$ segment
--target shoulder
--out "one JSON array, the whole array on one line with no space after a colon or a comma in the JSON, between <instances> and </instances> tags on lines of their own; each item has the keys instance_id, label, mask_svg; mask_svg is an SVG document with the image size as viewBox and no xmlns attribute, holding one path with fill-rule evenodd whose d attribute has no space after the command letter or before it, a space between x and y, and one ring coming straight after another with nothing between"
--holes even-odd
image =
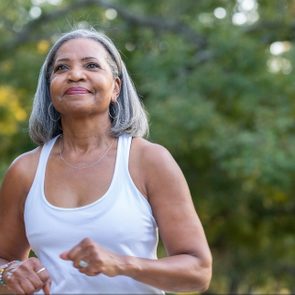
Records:
<instances>
[{"instance_id":1,"label":"shoulder","mask_svg":"<svg viewBox=\"0 0 295 295\"><path fill-rule=\"evenodd\" d=\"M156 191L165 184L167 189L174 182L180 183L185 181L183 174L179 166L167 148L163 147L162 145L156 144L142 138L134 138L131 148L131 164L137 168L132 170L137 172L137 175L141 175L141 180L144 185L145 189L145 193L150 197L152 192Z\"/></svg>"},{"instance_id":2,"label":"shoulder","mask_svg":"<svg viewBox=\"0 0 295 295\"><path fill-rule=\"evenodd\" d=\"M40 154L42 147L38 147L30 151L24 153L18 156L12 163L9 168L9 170L11 170L15 172L16 173L22 173L26 172L28 174L35 169L38 163Z\"/></svg>"},{"instance_id":3,"label":"shoulder","mask_svg":"<svg viewBox=\"0 0 295 295\"><path fill-rule=\"evenodd\" d=\"M141 138L135 138L134 137L132 146L132 150L137 156L139 161L147 167L151 168L157 168L161 167L164 168L163 165L168 168L169 165L173 165L173 167L176 163L174 159L168 149L163 146L159 144L153 143L145 139Z\"/></svg>"},{"instance_id":4,"label":"shoulder","mask_svg":"<svg viewBox=\"0 0 295 295\"><path fill-rule=\"evenodd\" d=\"M10 184L16 182L20 185L21 185L23 189L28 190L32 184L37 167L41 150L41 147L38 147L28 152L24 153L19 156L12 162L7 171L4 180L4 182L9 182Z\"/></svg>"},{"instance_id":5,"label":"shoulder","mask_svg":"<svg viewBox=\"0 0 295 295\"><path fill-rule=\"evenodd\" d=\"M20 230L20 228L15 217L23 213L24 203L31 187L37 167L38 163L38 159L40 154L40 147L34 150L23 154L14 160L8 169L5 175L2 183L0 189L0 230L4 232L6 231L11 232L11 228L18 226Z\"/></svg>"},{"instance_id":6,"label":"shoulder","mask_svg":"<svg viewBox=\"0 0 295 295\"><path fill-rule=\"evenodd\" d=\"M156 143L153 143L143 138L133 138L134 151L135 150L142 156L144 161L148 164L158 163L158 161L164 161L168 159L172 160L173 158L171 154L168 150L168 149L161 145Z\"/></svg>"}]
</instances>

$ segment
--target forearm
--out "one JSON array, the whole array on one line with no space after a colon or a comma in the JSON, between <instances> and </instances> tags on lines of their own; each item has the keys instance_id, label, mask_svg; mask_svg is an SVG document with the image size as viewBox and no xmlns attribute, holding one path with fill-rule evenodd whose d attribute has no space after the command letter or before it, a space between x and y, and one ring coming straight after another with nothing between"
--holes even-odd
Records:
<instances>
[{"instance_id":1,"label":"forearm","mask_svg":"<svg viewBox=\"0 0 295 295\"><path fill-rule=\"evenodd\" d=\"M208 288L211 277L211 263L203 263L197 258L190 255L183 254L179 255L162 258L158 260L152 260L133 257L124 257L121 265L120 274L128 276L143 283L153 286L162 290L174 292L198 291L200 292L204 291Z\"/></svg>"}]
</instances>

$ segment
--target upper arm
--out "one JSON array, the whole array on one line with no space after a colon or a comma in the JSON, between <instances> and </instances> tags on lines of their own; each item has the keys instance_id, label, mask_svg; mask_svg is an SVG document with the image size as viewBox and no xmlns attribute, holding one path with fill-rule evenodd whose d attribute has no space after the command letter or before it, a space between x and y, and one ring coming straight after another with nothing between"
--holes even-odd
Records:
<instances>
[{"instance_id":1,"label":"upper arm","mask_svg":"<svg viewBox=\"0 0 295 295\"><path fill-rule=\"evenodd\" d=\"M23 216L24 204L27 195L31 186L36 168L37 160L36 153L38 152L34 151L23 155L16 159L8 169L2 183L0 190L0 257L8 260L25 258L28 254L30 248L26 236Z\"/></svg>"},{"instance_id":2,"label":"upper arm","mask_svg":"<svg viewBox=\"0 0 295 295\"><path fill-rule=\"evenodd\" d=\"M211 255L204 232L203 228L193 204L188 185L181 170L171 155L166 149L158 145L150 144L145 147L143 158L145 170L146 188L149 201L159 228L160 235L168 255L189 254L198 257L203 263L211 263Z\"/></svg>"}]
</instances>

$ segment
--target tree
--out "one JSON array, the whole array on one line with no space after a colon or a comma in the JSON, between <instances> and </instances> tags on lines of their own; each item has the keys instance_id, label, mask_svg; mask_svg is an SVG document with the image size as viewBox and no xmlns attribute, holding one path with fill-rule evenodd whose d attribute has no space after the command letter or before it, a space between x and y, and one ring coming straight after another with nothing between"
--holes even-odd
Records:
<instances>
[{"instance_id":1,"label":"tree","mask_svg":"<svg viewBox=\"0 0 295 295\"><path fill-rule=\"evenodd\" d=\"M295 205L293 198L295 169L294 130L294 119L295 105L293 98L295 91L292 75L295 56L293 46L294 38L293 27L294 4L290 1L262 1L188 0L181 3L175 0L149 1L116 0L52 1L4 1L0 3L1 14L0 69L0 89L15 90L17 105L26 115L30 110L38 72L46 51L59 32L70 30L71 26L82 27L92 25L110 35L121 50L125 61L150 114L151 128L151 139L167 146L181 166L189 183L196 207L202 219L213 253L214 261L214 275L209 292L279 292L284 288L294 291L294 251L295 239L293 234ZM25 114L20 121L9 104L0 104L1 124L5 124L5 134L0 132L0 151L3 156L2 169L17 154L33 147L27 136ZM0 103L4 96L0 93ZM15 128L10 131L9 124Z\"/></svg>"}]
</instances>

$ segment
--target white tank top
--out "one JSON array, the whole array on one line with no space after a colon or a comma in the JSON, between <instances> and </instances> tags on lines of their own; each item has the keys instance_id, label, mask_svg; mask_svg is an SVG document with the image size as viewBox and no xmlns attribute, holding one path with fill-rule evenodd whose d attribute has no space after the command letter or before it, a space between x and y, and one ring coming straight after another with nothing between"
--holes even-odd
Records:
<instances>
[{"instance_id":1,"label":"white tank top","mask_svg":"<svg viewBox=\"0 0 295 295\"><path fill-rule=\"evenodd\" d=\"M157 259L158 229L149 204L146 198L142 195L133 182L129 173L128 166L129 152L132 138L127 135L119 136L115 168L111 183L106 193L93 203L78 208L63 208L54 206L47 201L44 191L45 172L48 159L57 137L51 140L43 146L34 180L25 203L24 217L26 234L32 249L49 272L52 280L51 294L75 293L80 294L108 294L122 293L127 294L165 294L160 290L139 282L127 276L121 276L109 277L102 274L95 276L89 276L82 274L72 266L72 262L59 259L59 254L70 249L84 238L88 237L96 241L99 245L119 254L152 259Z\"/></svg>"}]
</instances>

